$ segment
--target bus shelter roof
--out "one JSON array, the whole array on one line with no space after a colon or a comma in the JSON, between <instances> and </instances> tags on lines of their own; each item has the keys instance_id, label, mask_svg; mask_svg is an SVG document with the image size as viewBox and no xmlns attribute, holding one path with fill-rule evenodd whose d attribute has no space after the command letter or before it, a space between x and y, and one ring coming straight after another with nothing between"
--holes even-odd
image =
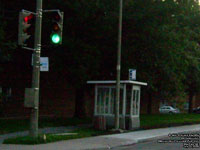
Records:
<instances>
[{"instance_id":1,"label":"bus shelter roof","mask_svg":"<svg viewBox=\"0 0 200 150\"><path fill-rule=\"evenodd\" d=\"M116 84L116 80L103 80L101 81L87 81L87 84ZM121 80L120 83L123 84L127 84L140 85L147 86L147 83L143 82L128 80Z\"/></svg>"}]
</instances>

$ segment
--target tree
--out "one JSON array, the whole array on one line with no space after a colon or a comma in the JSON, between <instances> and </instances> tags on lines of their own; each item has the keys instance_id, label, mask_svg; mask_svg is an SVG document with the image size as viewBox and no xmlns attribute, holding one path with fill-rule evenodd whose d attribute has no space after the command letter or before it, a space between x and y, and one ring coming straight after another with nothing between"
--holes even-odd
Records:
<instances>
[{"instance_id":1,"label":"tree","mask_svg":"<svg viewBox=\"0 0 200 150\"><path fill-rule=\"evenodd\" d=\"M179 4L182 6L180 10L183 14L178 17L178 22L183 29L185 30L184 32L187 37L187 44L185 45L185 49L187 57L189 64L186 74L186 80L184 80L185 88L187 93L189 97L188 102L189 102L189 106L188 113L191 113L192 111L193 99L194 95L198 93L199 92L200 82L199 78L200 72L199 68L200 66L199 60L200 52L200 47L199 43L200 33L199 24L200 26L199 16L200 18L199 11L200 13L199 6L199 2L195 0L188 0L187 3L183 1L179 1Z\"/></svg>"},{"instance_id":2,"label":"tree","mask_svg":"<svg viewBox=\"0 0 200 150\"><path fill-rule=\"evenodd\" d=\"M196 92L199 84L196 79L199 73L199 61L191 58L199 56L199 6L195 0L165 0L129 0L124 2L123 19L122 58L122 64L121 79L127 79L128 75L128 69L133 68L137 69L137 80L148 82L148 88L149 98L148 102L149 108L148 112L151 113L151 106L154 96L168 98L178 95L181 92L191 92L187 89L193 89L192 92ZM58 0L56 1L44 0L44 9L59 9L64 11L63 43L61 46L43 45L42 49L43 53L48 53L51 57L51 67L60 74L65 70L65 73L61 75L75 88L76 94L75 117L81 117L84 113L84 92L87 80L97 79L107 80L115 79L116 69L117 40L118 26L118 0L109 1L105 0L70 0L66 1ZM18 19L18 14L9 11L10 20L1 15L0 21L5 23L0 24L0 49L4 51L4 56L12 50L16 50L17 32L17 27L8 26L16 23ZM24 1L21 3L13 2L5 1L4 5L0 5L4 11L11 6L17 12L23 8L35 10L31 5L23 6L30 2ZM47 24L43 23L44 38L43 42L48 39L49 35L45 35L48 31ZM195 83L198 84L191 88ZM12 36L6 37L7 34ZM43 20L45 23L45 16ZM192 80L187 80L189 78Z\"/></svg>"},{"instance_id":3,"label":"tree","mask_svg":"<svg viewBox=\"0 0 200 150\"><path fill-rule=\"evenodd\" d=\"M62 2L62 5L60 5L60 1L50 2L46 5L47 9L55 8L56 7L61 10L64 10L64 17L63 44L59 47L54 47L54 56L52 64L57 71L66 70L68 78L69 83L75 88L75 112L74 116L79 117L84 116L84 94L86 87L86 81L94 79L110 79L110 77L114 79L115 63L116 63L115 59L117 46L117 14L115 17L115 10L119 10L117 8L118 3L113 2L109 2L105 0L101 1L89 1L72 0L70 1ZM61 50L66 48L66 51Z\"/></svg>"},{"instance_id":4,"label":"tree","mask_svg":"<svg viewBox=\"0 0 200 150\"><path fill-rule=\"evenodd\" d=\"M12 59L14 52L15 48L16 50L16 41L14 41L11 33L9 34L8 30L5 29L8 27L8 21L5 16L6 13L2 13L6 11L5 10L3 7L3 3L1 1L0 4L0 23L1 21L0 28L0 61L2 62L6 62L12 60Z\"/></svg>"},{"instance_id":5,"label":"tree","mask_svg":"<svg viewBox=\"0 0 200 150\"><path fill-rule=\"evenodd\" d=\"M137 68L138 80L144 81L148 83L149 103L149 113L151 112L152 96L156 95L159 97L169 98L177 95L181 92L184 92L186 85L184 81L187 76L188 69L195 63L188 58L188 56L195 56L198 48L194 46L197 41L197 34L194 34L197 29L192 28L196 23L192 23L195 16L199 17L197 9L199 7L195 1L188 2L187 5L182 1L178 1L170 0L166 1L158 0L139 0L135 1L131 0L124 3L123 22L122 62L122 79L126 79L129 68ZM70 73L70 82L75 85L77 98L76 99L76 117L83 113L81 110L84 100L82 100L83 94L83 89L85 89L85 84L88 79L115 79L116 54L117 38L117 20L118 4L116 0L111 3L104 1L67 1L61 7L58 0L57 5L67 11L65 18L69 23L63 27L70 30L64 30L64 38L65 40L62 47L68 49L68 51L63 53L61 57L59 57L68 68L67 68Z\"/></svg>"},{"instance_id":6,"label":"tree","mask_svg":"<svg viewBox=\"0 0 200 150\"><path fill-rule=\"evenodd\" d=\"M123 39L124 47L123 58L122 62L124 63L122 68L124 68L123 73L130 68L136 68L138 73L138 79L143 81L147 81L148 85L149 101L149 114L151 111L151 104L152 96L155 92L158 97L162 97L169 98L177 95L181 92L183 92L186 86L183 82L186 78L187 71L194 63L188 59L189 54L188 49L197 56L198 43L194 38L198 33L193 36L196 29L189 27L195 25L190 21L193 21L194 15L198 18L199 17L197 9L193 8L200 8L195 1L189 3L190 7L185 11L185 5L182 5L183 3L171 0L165 1L156 0L156 1L151 0L145 1L139 0L133 2L126 8L126 12L124 22L124 35Z\"/></svg>"}]
</instances>

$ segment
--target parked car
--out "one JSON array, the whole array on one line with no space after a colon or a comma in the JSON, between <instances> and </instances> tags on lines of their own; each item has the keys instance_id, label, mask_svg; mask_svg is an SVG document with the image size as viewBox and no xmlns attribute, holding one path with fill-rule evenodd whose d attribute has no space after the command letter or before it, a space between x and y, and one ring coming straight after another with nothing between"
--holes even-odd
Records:
<instances>
[{"instance_id":1,"label":"parked car","mask_svg":"<svg viewBox=\"0 0 200 150\"><path fill-rule=\"evenodd\" d=\"M193 109L193 113L197 113L200 114L200 106L198 107Z\"/></svg>"},{"instance_id":2,"label":"parked car","mask_svg":"<svg viewBox=\"0 0 200 150\"><path fill-rule=\"evenodd\" d=\"M161 106L163 107L159 108L159 112L161 113L165 113L174 114L180 113L180 110L177 108L175 108L171 106Z\"/></svg>"}]
</instances>

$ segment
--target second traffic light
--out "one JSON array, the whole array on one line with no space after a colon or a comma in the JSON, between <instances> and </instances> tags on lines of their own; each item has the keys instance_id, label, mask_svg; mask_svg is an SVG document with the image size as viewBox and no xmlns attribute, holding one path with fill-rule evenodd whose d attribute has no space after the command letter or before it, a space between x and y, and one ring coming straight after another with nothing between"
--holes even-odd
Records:
<instances>
[{"instance_id":1,"label":"second traffic light","mask_svg":"<svg viewBox=\"0 0 200 150\"><path fill-rule=\"evenodd\" d=\"M61 44L62 42L62 37L63 23L63 19L64 13L59 11L55 11L54 13L53 11L51 18L52 16L52 29L51 38L51 42L54 44Z\"/></svg>"},{"instance_id":2,"label":"second traffic light","mask_svg":"<svg viewBox=\"0 0 200 150\"><path fill-rule=\"evenodd\" d=\"M18 44L24 46L24 47L28 47L33 48L34 44L34 40L35 24L35 14L33 14L33 13L22 10L22 12L20 12L19 17L19 25L18 40Z\"/></svg>"}]
</instances>

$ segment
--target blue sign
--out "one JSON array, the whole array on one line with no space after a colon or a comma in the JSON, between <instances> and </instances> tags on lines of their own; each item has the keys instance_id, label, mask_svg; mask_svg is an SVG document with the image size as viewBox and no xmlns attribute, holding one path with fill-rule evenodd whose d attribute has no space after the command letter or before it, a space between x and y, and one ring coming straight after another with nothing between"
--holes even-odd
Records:
<instances>
[{"instance_id":1,"label":"blue sign","mask_svg":"<svg viewBox=\"0 0 200 150\"><path fill-rule=\"evenodd\" d=\"M136 69L129 69L129 80L136 80Z\"/></svg>"}]
</instances>

